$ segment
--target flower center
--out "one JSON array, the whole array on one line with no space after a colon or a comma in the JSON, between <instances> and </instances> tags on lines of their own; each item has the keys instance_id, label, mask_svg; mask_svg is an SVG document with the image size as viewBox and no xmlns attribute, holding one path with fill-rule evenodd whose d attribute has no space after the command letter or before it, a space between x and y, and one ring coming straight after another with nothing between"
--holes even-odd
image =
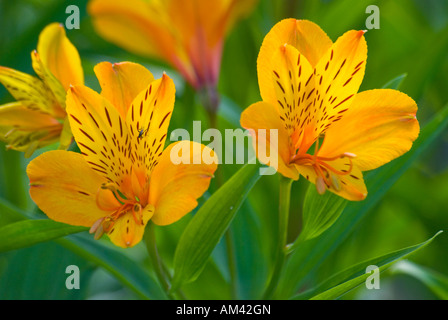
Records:
<instances>
[{"instance_id":1,"label":"flower center","mask_svg":"<svg viewBox=\"0 0 448 320\"><path fill-rule=\"evenodd\" d=\"M144 225L142 211L143 207L138 198L133 199L129 199L119 191L113 183L103 183L97 195L97 204L100 209L107 211L112 211L112 213L105 217L98 219L92 226L89 232L91 233L95 233L95 239L99 239L105 233L111 231L116 221L129 212L131 212L135 222L138 225ZM107 200L102 199L107 192L110 191L115 199L113 206L107 206Z\"/></svg>"},{"instance_id":2,"label":"flower center","mask_svg":"<svg viewBox=\"0 0 448 320\"><path fill-rule=\"evenodd\" d=\"M342 176L349 175L353 169L353 165L352 158L356 157L356 155L348 152L332 157L324 157L318 156L319 150L319 140L317 140L315 144L315 151L313 156L305 152L297 152L290 160L290 164L309 166L313 168L316 175L316 187L319 193L323 194L327 188L333 187L336 191L340 191L341 187L339 177ZM334 165L330 165L329 162L335 161L339 159L343 159L347 158L349 161L347 169L342 169L340 170L336 169Z\"/></svg>"}]
</instances>

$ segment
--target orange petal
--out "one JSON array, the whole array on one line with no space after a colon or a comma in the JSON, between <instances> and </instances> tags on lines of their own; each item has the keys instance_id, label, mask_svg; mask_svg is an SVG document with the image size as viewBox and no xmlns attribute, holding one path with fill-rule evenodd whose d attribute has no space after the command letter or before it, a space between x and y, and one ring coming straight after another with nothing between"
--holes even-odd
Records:
<instances>
[{"instance_id":1,"label":"orange petal","mask_svg":"<svg viewBox=\"0 0 448 320\"><path fill-rule=\"evenodd\" d=\"M127 113L126 122L128 126L131 140L135 149L135 168L139 171L145 172L148 176L155 165L163 150L172 113L175 99L175 89L173 81L164 73L162 78L155 81L148 85L145 90L141 91L133 101Z\"/></svg>"},{"instance_id":2,"label":"orange petal","mask_svg":"<svg viewBox=\"0 0 448 320\"><path fill-rule=\"evenodd\" d=\"M78 51L66 36L65 30L62 24L52 23L47 26L40 34L37 49L44 66L49 69L54 76L58 79L66 91L70 85L84 84L84 75Z\"/></svg>"},{"instance_id":3,"label":"orange petal","mask_svg":"<svg viewBox=\"0 0 448 320\"><path fill-rule=\"evenodd\" d=\"M86 158L88 165L94 170L106 178L109 182L113 182L120 186L123 182L124 178L130 174L132 165L129 155L131 148L127 127L125 122L121 117L117 109L99 94L85 86L74 86L69 89L67 95L67 105L66 109L69 119L73 135L82 153Z\"/></svg>"},{"instance_id":4,"label":"orange petal","mask_svg":"<svg viewBox=\"0 0 448 320\"><path fill-rule=\"evenodd\" d=\"M47 216L53 220L73 225L90 227L96 221L100 218L106 216L108 213L99 209L96 204L96 193L102 183L106 180L91 170L81 154L66 151L58 150L46 152L30 162L27 168L27 173L30 180L30 194L32 199Z\"/></svg>"},{"instance_id":5,"label":"orange petal","mask_svg":"<svg viewBox=\"0 0 448 320\"><path fill-rule=\"evenodd\" d=\"M125 248L131 247L139 243L143 236L146 225L153 215L154 213L154 208L152 205L148 205L142 210L141 215L142 223L140 222L139 217L134 217L134 215L130 210L125 214L117 219L110 231L107 233L111 241L116 245L120 247Z\"/></svg>"},{"instance_id":6,"label":"orange petal","mask_svg":"<svg viewBox=\"0 0 448 320\"><path fill-rule=\"evenodd\" d=\"M155 208L155 212L152 219L155 224L160 225L168 225L178 220L191 211L197 206L197 200L208 188L212 177L217 167L218 159L211 149L195 142L187 141L182 141L176 143L170 144L164 151L151 176L149 196L150 202ZM171 157L179 157L183 163L173 164ZM209 155L212 157L208 160Z\"/></svg>"},{"instance_id":7,"label":"orange petal","mask_svg":"<svg viewBox=\"0 0 448 320\"><path fill-rule=\"evenodd\" d=\"M125 120L127 111L135 97L151 83L154 79L154 78L150 71L141 65L129 62L124 62L112 64L108 62L102 62L95 66L94 70L102 89L101 95L114 105Z\"/></svg>"},{"instance_id":8,"label":"orange petal","mask_svg":"<svg viewBox=\"0 0 448 320\"><path fill-rule=\"evenodd\" d=\"M274 106L265 102L258 102L253 104L243 111L240 122L242 127L246 129L252 129L254 147L257 152L257 157L263 164L271 165L272 158L276 157L278 161L278 171L286 177L296 180L300 177L294 166L289 164L290 158L293 153L294 148L284 124ZM270 129L277 130L278 141L271 140ZM270 154L271 147L277 154ZM261 132L265 132L265 136L260 136ZM265 152L258 152L264 148ZM267 131L259 131L264 128Z\"/></svg>"},{"instance_id":9,"label":"orange petal","mask_svg":"<svg viewBox=\"0 0 448 320\"><path fill-rule=\"evenodd\" d=\"M261 46L257 62L258 78L262 99L265 101L272 101L275 97L274 87L267 85L272 80L272 68L271 59L278 48L286 43L294 47L303 55L304 55L311 65L314 68L325 53L331 46L332 42L321 28L312 22L306 20L286 19L277 23L269 32L265 37Z\"/></svg>"},{"instance_id":10,"label":"orange petal","mask_svg":"<svg viewBox=\"0 0 448 320\"><path fill-rule=\"evenodd\" d=\"M315 103L316 112L314 118L314 126L316 130L316 138L321 133L328 129L333 123L339 120L352 104L355 96L363 80L367 56L367 46L364 37L364 31L357 31L353 30L347 32L339 38L321 59L316 67L316 89L319 93L316 98Z\"/></svg>"},{"instance_id":11,"label":"orange petal","mask_svg":"<svg viewBox=\"0 0 448 320\"><path fill-rule=\"evenodd\" d=\"M391 89L378 89L361 92L356 95L350 108L340 121L334 124L326 133L325 140L319 153L320 156L331 157L339 155L346 152L355 154L353 161L362 171L374 169L398 157L409 150L419 133L419 124L416 118L417 106L414 100L405 94Z\"/></svg>"},{"instance_id":12,"label":"orange petal","mask_svg":"<svg viewBox=\"0 0 448 320\"><path fill-rule=\"evenodd\" d=\"M145 1L139 0L129 0L125 1L117 0L95 0L89 2L88 9L89 14L93 17L93 23L97 32L106 39L124 48L129 51L146 56L156 56L170 60L170 55L175 53L174 46L175 42L167 29L165 24L161 24L160 20L167 17L163 12L157 12L150 4Z\"/></svg>"}]
</instances>

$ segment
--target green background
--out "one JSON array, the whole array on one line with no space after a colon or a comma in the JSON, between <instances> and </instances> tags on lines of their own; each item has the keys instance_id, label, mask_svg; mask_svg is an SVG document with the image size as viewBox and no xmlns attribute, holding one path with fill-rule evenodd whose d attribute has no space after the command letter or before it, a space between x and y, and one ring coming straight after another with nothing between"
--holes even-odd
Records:
<instances>
[{"instance_id":1,"label":"green background","mask_svg":"<svg viewBox=\"0 0 448 320\"><path fill-rule=\"evenodd\" d=\"M374 4L380 8L380 29L367 31L368 57L365 77L360 90L379 88L396 77L406 74L399 89L413 98L419 107L417 116L422 127L447 104L448 78L448 2L443 0L350 1L346 0L321 1L261 0L253 12L232 29L225 42L218 90L221 95L218 129L239 128L239 114L250 104L260 100L256 69L256 59L264 36L274 24L284 18L308 19L320 25L333 41L349 29L365 29L366 6ZM325 256L301 284L301 291L350 266L373 257L421 242L448 226L448 135L445 131L425 149L400 178L354 227L345 232L344 239ZM0 1L0 65L32 74L30 52L35 49L40 31L51 22L66 22L65 8L70 4L76 4L82 13L80 30L67 30L67 36L79 50L86 78L86 85L98 91L99 85L93 73L94 65L102 61L132 61L144 64L158 79L164 70L175 80L177 95L170 129L183 128L191 131L193 120L203 120L203 131L207 122L204 111L193 91L174 70L162 62L135 56L101 39L94 31L86 9L87 1L37 0ZM68 250L62 240L0 254L0 299L134 299L140 297L116 275L95 259L88 259L76 250ZM236 298L245 299L258 298L272 264L275 245L278 204L278 176L262 176L237 214L230 228L236 252L237 280ZM381 290L367 290L364 285L344 295L340 299L448 299L448 236L446 232L411 258L413 264L402 264L381 274ZM28 196L28 180L25 171L28 160L21 153L6 150L0 143L0 201L16 206L32 217L44 217ZM224 243L219 243L204 271L195 282L184 287L185 294L191 299L229 299L231 295ZM177 241L194 212L173 225L157 228L156 232L160 253L170 267ZM289 240L293 241L301 228L302 201L309 182L300 180L292 186ZM103 244L114 252L118 251L151 271L143 244L127 250L112 249L105 238ZM65 267L74 264L81 269L81 290L65 289ZM228 163L219 168L226 180L242 166ZM10 102L13 98L0 86L0 104ZM86 232L76 236L78 243L88 243L94 240ZM0 226L11 222L0 210ZM214 183L202 201L215 191Z\"/></svg>"}]
</instances>

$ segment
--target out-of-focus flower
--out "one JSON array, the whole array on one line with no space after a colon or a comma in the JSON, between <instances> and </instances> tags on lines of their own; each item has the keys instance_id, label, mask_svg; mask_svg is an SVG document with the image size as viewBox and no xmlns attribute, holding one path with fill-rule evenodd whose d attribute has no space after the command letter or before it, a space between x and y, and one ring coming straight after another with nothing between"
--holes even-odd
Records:
<instances>
[{"instance_id":1,"label":"out-of-focus flower","mask_svg":"<svg viewBox=\"0 0 448 320\"><path fill-rule=\"evenodd\" d=\"M249 106L241 115L241 125L245 128L254 130L256 139L258 139L258 129L278 129L278 171L284 176L297 180L300 174L315 184L319 193L324 193L327 189L349 200L362 200L368 195L361 171L372 170L398 157L410 149L419 132L419 124L416 118L417 105L409 96L396 90L382 89L357 92L364 77L367 55L367 47L363 31L348 31L333 43L319 26L309 21L291 19L287 19L276 24L264 39L258 58L258 77L262 101ZM259 156L259 160L267 164L267 159ZM271 143L268 136L266 143Z\"/></svg>"},{"instance_id":2,"label":"out-of-focus flower","mask_svg":"<svg viewBox=\"0 0 448 320\"><path fill-rule=\"evenodd\" d=\"M148 1L142 0L91 0L88 9L97 32L106 39L131 52L150 57L155 57L167 62L178 70L189 83L196 89L207 89L216 87L219 74L222 50L224 39L227 33L237 20L251 11L257 0L152 0Z\"/></svg>"},{"instance_id":3,"label":"out-of-focus flower","mask_svg":"<svg viewBox=\"0 0 448 320\"><path fill-rule=\"evenodd\" d=\"M212 150L198 143L187 141L176 142L164 148L175 98L174 82L165 74L156 81L150 72L140 65L131 63L101 63L94 68L103 91L99 94L82 85L71 87L67 94L67 112L74 137L82 154L60 150L46 152L32 161L27 169L31 187L30 195L36 203L51 219L69 224L90 227L96 239L106 233L114 244L121 247L131 247L141 241L146 224L151 220L158 225L166 225L175 222L197 206L197 200L206 191L217 166L217 160ZM172 164L171 155L173 148L190 151L190 155L182 154L182 159L189 159L179 164ZM193 163L193 159L201 159L204 150L215 159L210 165L198 160Z\"/></svg>"},{"instance_id":4,"label":"out-of-focus flower","mask_svg":"<svg viewBox=\"0 0 448 320\"><path fill-rule=\"evenodd\" d=\"M66 91L71 84L84 84L84 76L78 51L68 39L63 26L57 23L51 23L40 34L37 48L31 54L33 68L39 78L5 67L0 67L0 81L17 101L0 106L0 140L7 142L7 148L25 152L25 156L29 157L38 148L60 141L60 148L64 149L68 147L72 139L70 127L66 120L65 103Z\"/></svg>"}]
</instances>

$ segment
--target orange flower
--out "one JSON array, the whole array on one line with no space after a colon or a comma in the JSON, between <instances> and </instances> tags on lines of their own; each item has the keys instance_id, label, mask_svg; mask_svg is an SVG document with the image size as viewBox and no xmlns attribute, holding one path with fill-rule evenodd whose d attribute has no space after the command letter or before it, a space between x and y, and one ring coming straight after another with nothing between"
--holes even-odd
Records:
<instances>
[{"instance_id":1,"label":"orange flower","mask_svg":"<svg viewBox=\"0 0 448 320\"><path fill-rule=\"evenodd\" d=\"M106 233L114 244L121 247L131 247L141 241L146 224L150 220L159 225L171 224L195 208L199 197L206 191L217 165L217 159L211 164L184 164L174 165L170 160L172 147L193 150L189 156L192 163L194 152L202 152L206 147L202 145L193 148L194 142L184 141L171 144L164 150L165 141L175 99L175 89L172 81L165 73L161 79L153 80L152 74L142 66L131 63L101 63L94 68L102 88L101 95L82 85L71 87L67 95L67 111L74 136L82 154L65 151L52 151L44 153L29 164L27 170L31 185L30 192L32 198L51 219L73 225L89 226L97 239ZM205 150L211 154L215 157L211 150Z\"/></svg>"},{"instance_id":2,"label":"orange flower","mask_svg":"<svg viewBox=\"0 0 448 320\"><path fill-rule=\"evenodd\" d=\"M367 47L363 31L348 31L333 43L319 26L309 21L290 19L286 19L274 26L264 39L258 58L258 80L263 101L255 103L245 110L241 117L241 126L255 130L255 138L258 139L258 129L278 129L278 142L267 140L267 144L276 144L278 151L278 171L284 176L297 180L300 174L315 184L319 193L324 193L327 189L349 200L362 200L367 196L367 192L363 179L362 171L372 170L396 158L410 149L419 132L419 125L416 117L417 105L410 97L396 90L381 89L358 92L364 75L367 56ZM267 158L258 159L268 164Z\"/></svg>"},{"instance_id":3,"label":"orange flower","mask_svg":"<svg viewBox=\"0 0 448 320\"><path fill-rule=\"evenodd\" d=\"M39 78L5 67L0 67L0 81L17 101L0 106L0 139L6 142L8 148L26 152L24 156L29 157L38 148L60 141L60 148L64 149L68 147L72 139L69 124L64 122L66 118L65 105L66 91L71 84L81 84L85 81L78 51L67 38L63 26L57 23L52 23L43 30L40 35L37 48L31 54L33 68Z\"/></svg>"},{"instance_id":4,"label":"orange flower","mask_svg":"<svg viewBox=\"0 0 448 320\"><path fill-rule=\"evenodd\" d=\"M207 86L215 87L218 79L223 42L225 35L238 19L249 12L254 6L257 0L188 0L153 0L149 1L139 0L91 0L87 9L93 18L94 25L99 34L108 40L132 52L145 56L158 58L167 62L178 70L183 76L194 88L199 89Z\"/></svg>"}]
</instances>

